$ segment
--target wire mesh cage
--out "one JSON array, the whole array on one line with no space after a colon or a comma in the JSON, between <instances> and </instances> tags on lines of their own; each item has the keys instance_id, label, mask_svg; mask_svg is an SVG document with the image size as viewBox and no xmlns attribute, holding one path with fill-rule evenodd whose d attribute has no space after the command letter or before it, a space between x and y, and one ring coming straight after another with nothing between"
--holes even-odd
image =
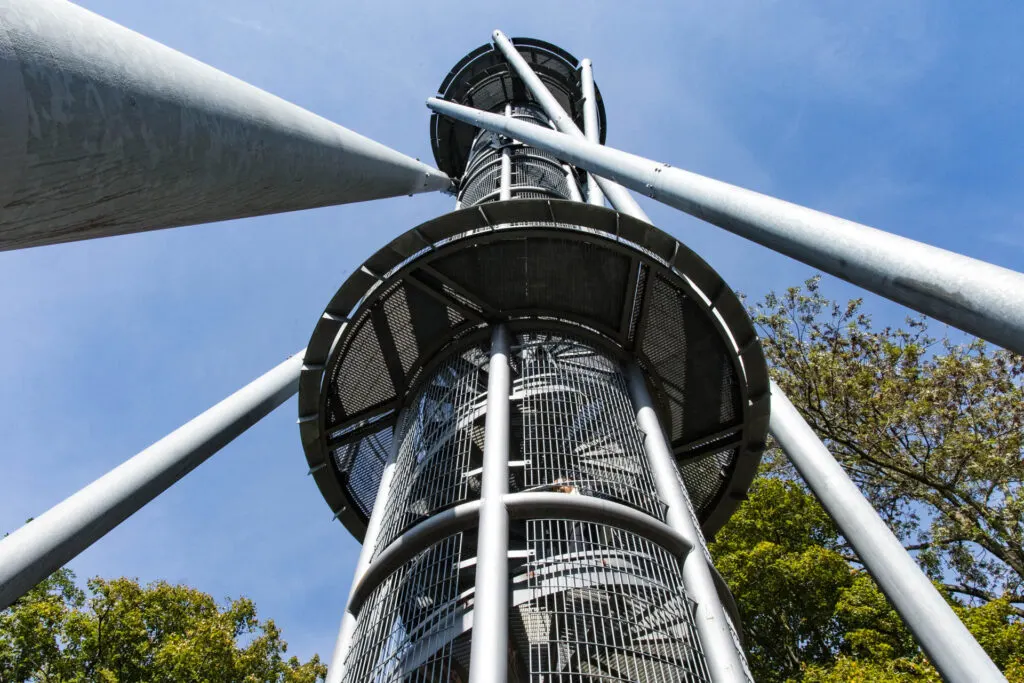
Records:
<instances>
[{"instance_id":1,"label":"wire mesh cage","mask_svg":"<svg viewBox=\"0 0 1024 683\"><path fill-rule=\"evenodd\" d=\"M608 525L553 519L539 519L526 521L526 542L530 557L522 582L530 599L517 605L512 633L518 651L526 654L529 676L518 679L532 683L625 682L664 683L709 681L706 665L696 634L693 605L685 593L679 560L650 540Z\"/></svg>"},{"instance_id":2,"label":"wire mesh cage","mask_svg":"<svg viewBox=\"0 0 1024 683\"><path fill-rule=\"evenodd\" d=\"M663 521L664 513L644 452L642 440L619 363L590 345L563 336L540 334L521 335L516 353L521 367L518 385L519 411L522 416L522 458L525 463L525 488L532 490L551 490L588 495L623 502Z\"/></svg>"},{"instance_id":3,"label":"wire mesh cage","mask_svg":"<svg viewBox=\"0 0 1024 683\"><path fill-rule=\"evenodd\" d=\"M471 148L466 172L461 182L459 200L462 208L500 200L501 162L503 150L508 150L511 164L510 194L512 199L541 197L560 199L570 199L572 195L569 186L570 181L561 161L549 153L511 141L498 134L482 130L475 139ZM534 107L517 106L512 108L510 116L548 128L548 119Z\"/></svg>"},{"instance_id":4,"label":"wire mesh cage","mask_svg":"<svg viewBox=\"0 0 1024 683\"><path fill-rule=\"evenodd\" d=\"M479 481L468 476L471 463L479 465L482 453L482 423L486 398L486 383L482 367L488 362L484 349L473 347L451 358L438 367L406 409L399 441L393 490L387 501L378 550L391 542L409 527L437 512L467 499L471 492L479 493Z\"/></svg>"},{"instance_id":5,"label":"wire mesh cage","mask_svg":"<svg viewBox=\"0 0 1024 683\"><path fill-rule=\"evenodd\" d=\"M462 588L460 578L463 538L461 533L448 537L416 555L374 589L360 613L345 666L345 683L388 682L419 683L465 683L467 663L457 656L457 635L450 631L459 625L458 615L465 611L465 601L460 599Z\"/></svg>"}]
</instances>

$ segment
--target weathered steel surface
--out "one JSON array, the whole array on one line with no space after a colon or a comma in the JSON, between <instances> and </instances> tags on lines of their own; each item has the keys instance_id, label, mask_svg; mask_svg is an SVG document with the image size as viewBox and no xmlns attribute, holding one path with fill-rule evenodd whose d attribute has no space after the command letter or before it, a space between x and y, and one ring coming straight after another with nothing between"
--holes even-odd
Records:
<instances>
[{"instance_id":1,"label":"weathered steel surface","mask_svg":"<svg viewBox=\"0 0 1024 683\"><path fill-rule=\"evenodd\" d=\"M0 250L63 242L437 190L447 187L451 181L441 172L64 0L0 0Z\"/></svg>"}]
</instances>

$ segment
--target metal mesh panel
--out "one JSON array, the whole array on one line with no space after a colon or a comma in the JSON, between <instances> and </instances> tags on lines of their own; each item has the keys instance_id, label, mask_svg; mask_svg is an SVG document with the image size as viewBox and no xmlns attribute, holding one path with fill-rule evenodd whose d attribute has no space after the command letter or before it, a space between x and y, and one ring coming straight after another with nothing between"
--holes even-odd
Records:
<instances>
[{"instance_id":1,"label":"metal mesh panel","mask_svg":"<svg viewBox=\"0 0 1024 683\"><path fill-rule=\"evenodd\" d=\"M497 134L487 131L480 131L472 145L466 171L462 181L459 200L463 208L499 199L502 148L510 147L511 175L510 189L512 198L553 198L570 199L571 195L565 172L559 160L555 156L537 149L511 142ZM512 117L548 128L547 118L541 113L529 107L514 107Z\"/></svg>"},{"instance_id":2,"label":"metal mesh panel","mask_svg":"<svg viewBox=\"0 0 1024 683\"><path fill-rule=\"evenodd\" d=\"M388 372L374 326L367 313L357 324L357 329L341 363L337 365L332 381L337 398L346 415L351 415L385 401L394 396L395 390Z\"/></svg>"},{"instance_id":3,"label":"metal mesh panel","mask_svg":"<svg viewBox=\"0 0 1024 683\"><path fill-rule=\"evenodd\" d=\"M379 486L384 467L390 453L393 434L392 426L385 426L382 430L341 446L332 453L338 471L347 474L346 485L360 511L365 517L369 517Z\"/></svg>"},{"instance_id":4,"label":"metal mesh panel","mask_svg":"<svg viewBox=\"0 0 1024 683\"><path fill-rule=\"evenodd\" d=\"M482 408L486 399L486 383L479 368L487 362L487 354L482 349L472 349L447 361L435 371L406 410L407 428L401 437L396 465L395 480L398 484L385 509L380 548L384 547L409 527L433 513L465 500L469 489L466 473L473 458L479 459L479 449L474 447L474 424L484 416Z\"/></svg>"},{"instance_id":5,"label":"metal mesh panel","mask_svg":"<svg viewBox=\"0 0 1024 683\"><path fill-rule=\"evenodd\" d=\"M400 681L404 683L447 683L460 680L456 659L453 655L453 634L448 632L465 606L460 604L459 567L461 559L462 534L456 534L445 539L415 556L381 583L370 595L360 612L346 663L345 681L353 683L388 683Z\"/></svg>"},{"instance_id":6,"label":"metal mesh panel","mask_svg":"<svg viewBox=\"0 0 1024 683\"><path fill-rule=\"evenodd\" d=\"M517 384L521 400L523 458L526 462L525 485L528 489L550 488L619 501L664 520L664 513L646 458L625 381L615 361L577 341L545 335L524 335L516 354L521 360L521 376Z\"/></svg>"},{"instance_id":7,"label":"metal mesh panel","mask_svg":"<svg viewBox=\"0 0 1024 683\"><path fill-rule=\"evenodd\" d=\"M406 375L419 356L419 351L413 328L410 308L404 287L398 287L384 299L383 305L388 324L403 371Z\"/></svg>"},{"instance_id":8,"label":"metal mesh panel","mask_svg":"<svg viewBox=\"0 0 1024 683\"><path fill-rule=\"evenodd\" d=\"M542 310L553 316L561 311L571 311L579 318L586 318L614 330L619 325L630 263L628 257L601 248L595 244L553 236L549 237L534 236L529 239L515 239L478 245L475 249L456 252L432 262L434 268L456 283L501 311L531 311ZM599 288L586 284L597 281L605 285Z\"/></svg>"},{"instance_id":9,"label":"metal mesh panel","mask_svg":"<svg viewBox=\"0 0 1024 683\"><path fill-rule=\"evenodd\" d=\"M653 328L643 338L643 351L653 364L670 368L672 372L666 374L665 379L681 389L686 389L686 374L687 332L683 312L685 295L660 277L654 277L649 284L647 319L659 320L660 326L674 331L678 330L678 334L669 334L654 333Z\"/></svg>"},{"instance_id":10,"label":"metal mesh panel","mask_svg":"<svg viewBox=\"0 0 1024 683\"><path fill-rule=\"evenodd\" d=\"M515 610L520 623L512 632L528 651L531 683L574 683L584 681L623 682L701 682L710 680L695 631L693 605L685 595L679 561L658 545L635 534L606 525L551 519L528 521L526 534L530 555L526 583L533 597Z\"/></svg>"},{"instance_id":11,"label":"metal mesh panel","mask_svg":"<svg viewBox=\"0 0 1024 683\"><path fill-rule=\"evenodd\" d=\"M696 459L679 463L679 471L694 508L699 514L711 503L719 492L724 475L723 470L733 462L736 456L736 446L734 445Z\"/></svg>"}]
</instances>

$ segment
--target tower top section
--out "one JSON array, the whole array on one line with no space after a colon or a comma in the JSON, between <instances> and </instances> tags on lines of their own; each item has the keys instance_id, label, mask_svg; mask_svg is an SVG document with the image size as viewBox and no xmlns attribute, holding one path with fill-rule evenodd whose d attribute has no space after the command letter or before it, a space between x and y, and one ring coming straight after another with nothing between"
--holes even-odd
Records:
<instances>
[{"instance_id":1,"label":"tower top section","mask_svg":"<svg viewBox=\"0 0 1024 683\"><path fill-rule=\"evenodd\" d=\"M472 51L456 64L444 79L438 90L438 98L496 113L503 112L506 104L521 105L535 104L535 99L495 46L489 43ZM512 38L511 42L579 127L584 128L583 97L579 73L580 61L568 52L548 42L530 38ZM454 178L462 177L478 128L434 113L430 122L432 147L438 168ZM595 87L601 142L605 141L606 131L605 110L600 90Z\"/></svg>"}]
</instances>

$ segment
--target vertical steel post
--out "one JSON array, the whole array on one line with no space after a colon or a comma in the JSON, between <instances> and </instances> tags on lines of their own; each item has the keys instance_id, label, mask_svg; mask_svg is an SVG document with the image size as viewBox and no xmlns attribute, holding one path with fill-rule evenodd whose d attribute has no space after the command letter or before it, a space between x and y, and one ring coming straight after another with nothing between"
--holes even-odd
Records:
<instances>
[{"instance_id":1,"label":"vertical steel post","mask_svg":"<svg viewBox=\"0 0 1024 683\"><path fill-rule=\"evenodd\" d=\"M581 63L581 81L583 98L584 128L584 133L587 140L596 144L600 144L600 130L596 97L596 89L593 76L592 63L589 58L584 58ZM604 196L595 176L587 172L587 203L599 206L604 206Z\"/></svg>"},{"instance_id":2,"label":"vertical steel post","mask_svg":"<svg viewBox=\"0 0 1024 683\"><path fill-rule=\"evenodd\" d=\"M510 41L500 30L494 30L493 35L493 42L509 63L510 67L520 78L554 125L558 131L584 140L584 135ZM650 220L627 190L610 180L598 177L597 182L616 210L649 223Z\"/></svg>"},{"instance_id":3,"label":"vertical steel post","mask_svg":"<svg viewBox=\"0 0 1024 683\"><path fill-rule=\"evenodd\" d=\"M389 457L382 472L381 480L364 536L361 549L354 572L350 591L335 647L329 666L325 683L341 683L345 673L345 663L357 620L356 616L351 610L351 599L356 587L366 572L375 553L385 512L390 498L392 481L395 473L405 417L404 412L398 418L395 424Z\"/></svg>"},{"instance_id":4,"label":"vertical steel post","mask_svg":"<svg viewBox=\"0 0 1024 683\"><path fill-rule=\"evenodd\" d=\"M512 141L508 140L501 151L500 185L499 200L504 201L511 199L511 147ZM505 104L505 117L511 117L511 104Z\"/></svg>"},{"instance_id":5,"label":"vertical steel post","mask_svg":"<svg viewBox=\"0 0 1024 683\"><path fill-rule=\"evenodd\" d=\"M982 683L990 681L1005 681L1004 677L885 523L777 385L772 381L770 431L815 495L835 522L838 528L914 635L919 644L945 680L955 683Z\"/></svg>"},{"instance_id":6,"label":"vertical steel post","mask_svg":"<svg viewBox=\"0 0 1024 683\"><path fill-rule=\"evenodd\" d=\"M689 553L683 564L683 580L688 593L696 603L696 628L713 683L732 683L745 681L742 657L732 636L724 608L721 602L710 566L703 551L704 543L692 512L692 506L677 474L676 465L657 416L642 371L634 361L626 369L628 387L637 415L637 423L644 436L644 447L660 497L667 508L666 523L693 545L694 551Z\"/></svg>"},{"instance_id":7,"label":"vertical steel post","mask_svg":"<svg viewBox=\"0 0 1024 683\"><path fill-rule=\"evenodd\" d=\"M566 179L571 201L582 202L584 201L579 187L577 184L575 176L571 166L567 164L563 164L562 167L566 174Z\"/></svg>"},{"instance_id":8,"label":"vertical steel post","mask_svg":"<svg viewBox=\"0 0 1024 683\"><path fill-rule=\"evenodd\" d=\"M160 494L296 393L304 351L290 358L58 504L0 541L0 609L4 609L40 581L73 558Z\"/></svg>"},{"instance_id":9,"label":"vertical steel post","mask_svg":"<svg viewBox=\"0 0 1024 683\"><path fill-rule=\"evenodd\" d=\"M494 327L491 342L488 382L477 558L470 668L470 683L503 683L507 679L508 606L509 590L508 546L509 516L503 498L508 492L508 477L511 377L509 361L510 343L507 329L499 323Z\"/></svg>"}]
</instances>

